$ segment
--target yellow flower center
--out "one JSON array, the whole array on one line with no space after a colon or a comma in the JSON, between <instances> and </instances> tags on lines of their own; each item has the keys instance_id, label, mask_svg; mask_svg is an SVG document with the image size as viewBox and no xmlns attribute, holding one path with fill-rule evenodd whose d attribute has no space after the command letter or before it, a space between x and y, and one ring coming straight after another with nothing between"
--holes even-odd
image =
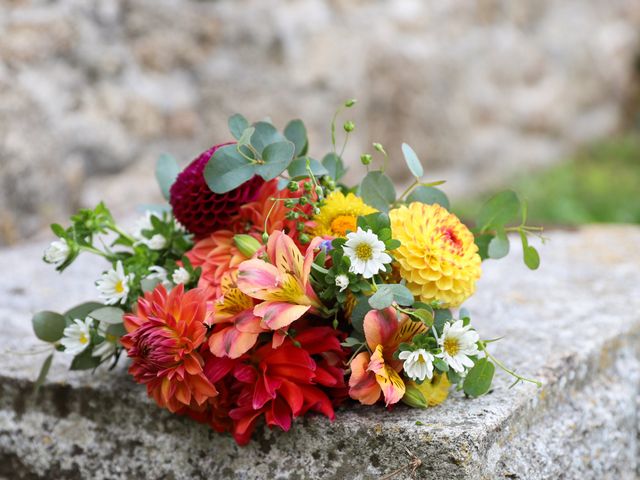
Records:
<instances>
[{"instance_id":1,"label":"yellow flower center","mask_svg":"<svg viewBox=\"0 0 640 480\"><path fill-rule=\"evenodd\" d=\"M373 251L372 247L368 244L363 242L358 245L355 249L355 251L357 258L363 261L370 260L373 256Z\"/></svg>"},{"instance_id":2,"label":"yellow flower center","mask_svg":"<svg viewBox=\"0 0 640 480\"><path fill-rule=\"evenodd\" d=\"M331 230L336 234L342 237L345 237L347 231L355 231L357 226L356 216L351 215L339 215L331 221Z\"/></svg>"},{"instance_id":3,"label":"yellow flower center","mask_svg":"<svg viewBox=\"0 0 640 480\"><path fill-rule=\"evenodd\" d=\"M114 289L117 293L122 293L124 290L124 286L122 281L120 280L115 284Z\"/></svg>"},{"instance_id":4,"label":"yellow flower center","mask_svg":"<svg viewBox=\"0 0 640 480\"><path fill-rule=\"evenodd\" d=\"M426 361L423 355L421 354L419 355L418 356L418 363L423 364L427 363L426 362Z\"/></svg>"},{"instance_id":5,"label":"yellow flower center","mask_svg":"<svg viewBox=\"0 0 640 480\"><path fill-rule=\"evenodd\" d=\"M89 341L86 335L85 334L81 334L79 338L79 342L82 344L86 344Z\"/></svg>"},{"instance_id":6,"label":"yellow flower center","mask_svg":"<svg viewBox=\"0 0 640 480\"><path fill-rule=\"evenodd\" d=\"M453 357L454 356L459 352L460 348L460 346L457 338L453 338L449 337L444 340L444 346L443 344L444 351L448 354Z\"/></svg>"}]
</instances>

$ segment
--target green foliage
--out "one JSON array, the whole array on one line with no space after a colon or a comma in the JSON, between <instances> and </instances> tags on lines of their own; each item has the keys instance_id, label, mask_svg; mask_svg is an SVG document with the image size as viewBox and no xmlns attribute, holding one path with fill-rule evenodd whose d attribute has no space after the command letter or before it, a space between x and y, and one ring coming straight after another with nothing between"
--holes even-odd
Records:
<instances>
[{"instance_id":1,"label":"green foliage","mask_svg":"<svg viewBox=\"0 0 640 480\"><path fill-rule=\"evenodd\" d=\"M308 147L308 142L306 129L303 122L300 120L291 120L284 129L284 134L287 139L295 145L295 151L294 156L298 157L306 154Z\"/></svg>"},{"instance_id":2,"label":"green foliage","mask_svg":"<svg viewBox=\"0 0 640 480\"><path fill-rule=\"evenodd\" d=\"M414 300L413 294L412 294L407 287L401 284L383 284L378 286L377 290L369 299L369 305L374 309L381 310L391 306L394 302L399 305L408 306L413 304Z\"/></svg>"},{"instance_id":3,"label":"green foliage","mask_svg":"<svg viewBox=\"0 0 640 480\"><path fill-rule=\"evenodd\" d=\"M32 325L35 335L41 340L48 342L56 342L62 338L64 329L66 326L65 317L58 313L50 311L41 311L32 316Z\"/></svg>"},{"instance_id":4,"label":"green foliage","mask_svg":"<svg viewBox=\"0 0 640 480\"><path fill-rule=\"evenodd\" d=\"M257 165L254 171L266 181L270 180L275 178L285 171L293 159L295 150L294 144L289 141L282 141L269 144L262 150L262 157L263 163Z\"/></svg>"},{"instance_id":5,"label":"green foliage","mask_svg":"<svg viewBox=\"0 0 640 480\"><path fill-rule=\"evenodd\" d=\"M502 258L509 254L510 245L509 240L506 234L503 226L497 229L496 235L489 241L487 249L487 254L490 258L495 259Z\"/></svg>"},{"instance_id":6,"label":"green foliage","mask_svg":"<svg viewBox=\"0 0 640 480\"><path fill-rule=\"evenodd\" d=\"M170 199L170 189L180 172L179 166L173 157L167 154L162 154L158 159L156 164L155 173L156 178L164 198L168 200Z\"/></svg>"},{"instance_id":7,"label":"green foliage","mask_svg":"<svg viewBox=\"0 0 640 480\"><path fill-rule=\"evenodd\" d=\"M89 314L98 309L104 307L104 305L100 303L96 302L85 302L74 307L65 312L64 315L67 325L71 324L75 319L84 320Z\"/></svg>"},{"instance_id":8,"label":"green foliage","mask_svg":"<svg viewBox=\"0 0 640 480\"><path fill-rule=\"evenodd\" d=\"M330 175L330 173L324 165L317 160L307 157L301 157L293 160L287 170L290 178L293 180L301 180L309 177L309 169L314 176L319 177L326 175Z\"/></svg>"},{"instance_id":9,"label":"green foliage","mask_svg":"<svg viewBox=\"0 0 640 480\"><path fill-rule=\"evenodd\" d=\"M495 366L486 358L480 358L468 372L464 380L463 387L465 394L472 397L478 397L488 392L491 386L495 370Z\"/></svg>"},{"instance_id":10,"label":"green foliage","mask_svg":"<svg viewBox=\"0 0 640 480\"><path fill-rule=\"evenodd\" d=\"M396 195L395 188L390 178L381 171L372 171L367 174L361 183L359 189L359 193L365 203L383 212L388 212L390 204L395 203Z\"/></svg>"},{"instance_id":11,"label":"green foliage","mask_svg":"<svg viewBox=\"0 0 640 480\"><path fill-rule=\"evenodd\" d=\"M413 149L407 144L403 143L401 147L403 155L408 167L411 172L413 176L419 179L424 175L424 170L422 165L417 155Z\"/></svg>"},{"instance_id":12,"label":"green foliage","mask_svg":"<svg viewBox=\"0 0 640 480\"><path fill-rule=\"evenodd\" d=\"M491 229L496 229L504 226L515 219L518 215L520 211L520 201L517 195L511 189L497 194L487 201L482 207L477 219L477 228L482 232Z\"/></svg>"},{"instance_id":13,"label":"green foliage","mask_svg":"<svg viewBox=\"0 0 640 480\"><path fill-rule=\"evenodd\" d=\"M47 356L40 369L39 374L34 384L34 390L37 392L44 383L45 381L51 366L54 354L55 353L51 353L51 354Z\"/></svg>"},{"instance_id":14,"label":"green foliage","mask_svg":"<svg viewBox=\"0 0 640 480\"><path fill-rule=\"evenodd\" d=\"M407 203L418 202L426 204L438 204L446 209L450 209L450 203L447 195L438 188L420 185L413 190L407 197Z\"/></svg>"},{"instance_id":15,"label":"green foliage","mask_svg":"<svg viewBox=\"0 0 640 480\"><path fill-rule=\"evenodd\" d=\"M234 114L228 119L228 123L229 129L233 136L238 140L242 137L243 133L249 128L249 123L245 117L240 114Z\"/></svg>"},{"instance_id":16,"label":"green foliage","mask_svg":"<svg viewBox=\"0 0 640 480\"><path fill-rule=\"evenodd\" d=\"M216 150L210 160L205 167L203 175L207 184L212 191L216 193L225 193L236 188L253 177L256 172L256 166L252 161L246 158L241 154L236 145L227 145Z\"/></svg>"},{"instance_id":17,"label":"green foliage","mask_svg":"<svg viewBox=\"0 0 640 480\"><path fill-rule=\"evenodd\" d=\"M329 153L322 159L322 164L328 172L328 176L332 178L337 182L343 177L346 172L342 159L335 153Z\"/></svg>"}]
</instances>

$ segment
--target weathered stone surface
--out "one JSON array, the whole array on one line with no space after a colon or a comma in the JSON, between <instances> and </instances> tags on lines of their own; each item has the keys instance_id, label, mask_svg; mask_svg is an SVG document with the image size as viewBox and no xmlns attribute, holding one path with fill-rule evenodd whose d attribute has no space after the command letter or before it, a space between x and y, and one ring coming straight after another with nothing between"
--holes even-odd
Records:
<instances>
[{"instance_id":1,"label":"weathered stone surface","mask_svg":"<svg viewBox=\"0 0 640 480\"><path fill-rule=\"evenodd\" d=\"M239 110L255 120L270 115L278 125L297 115L307 120L314 152L324 153L329 141L328 122L338 104L354 95L361 101L354 113L357 127L347 154L352 165L374 140L384 143L393 157L391 172L398 181L407 178L398 144L407 140L428 163L431 179L448 178L451 193L466 192L493 184L524 168L533 168L558 159L573 147L614 131L628 95L640 29L640 4L635 0L488 0L468 2L305 0L224 0L208 1L186 0L15 0L0 2L0 243L9 243L95 198L95 190L107 190L106 202L129 209L129 194L156 192L149 172L158 153L167 149L184 163L215 142L227 141L226 117ZM110 177L130 166L125 176Z\"/></svg>"},{"instance_id":2,"label":"weathered stone surface","mask_svg":"<svg viewBox=\"0 0 640 480\"><path fill-rule=\"evenodd\" d=\"M508 365L545 383L541 390L527 383L508 390L511 378L499 372L492 393L472 401L456 393L442 406L422 411L400 406L389 413L380 407L364 408L353 405L339 411L334 423L316 415L296 423L290 433L262 429L248 447L237 447L230 437L217 434L202 426L158 409L146 397L143 387L133 384L121 366L114 372L99 371L95 374L68 372L62 354L57 359L47 384L36 397L30 392L42 357L21 355L39 342L30 334L30 313L45 308L61 310L94 295L92 281L101 268L84 258L62 277L37 261L42 245L30 245L0 252L0 419L0 474L10 478L105 478L374 479L410 463L409 451L423 462L415 473L417 478L457 479L636 478L640 473L638 461L638 396L640 388L640 231L637 227L589 227L576 232L552 232L550 241L543 249L543 266L539 272L530 272L521 264L519 249L503 262L486 262L477 295L468 303L476 325L485 337L506 336L491 350ZM394 478L409 478L409 468Z\"/></svg>"}]
</instances>

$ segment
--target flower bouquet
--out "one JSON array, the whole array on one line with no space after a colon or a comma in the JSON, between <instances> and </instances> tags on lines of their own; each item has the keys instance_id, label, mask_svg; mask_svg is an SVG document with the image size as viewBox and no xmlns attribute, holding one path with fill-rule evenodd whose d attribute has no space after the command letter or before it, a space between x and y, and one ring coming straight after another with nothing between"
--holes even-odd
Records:
<instances>
[{"instance_id":1,"label":"flower bouquet","mask_svg":"<svg viewBox=\"0 0 640 480\"><path fill-rule=\"evenodd\" d=\"M508 231L518 232L524 247L524 261L532 270L539 266L538 252L528 242L528 235L540 230L526 225L526 207L512 191L502 192L485 203L471 229L450 212L448 198L436 187L444 182L423 181L423 166L412 148L403 143L401 152L415 180L399 196L385 170L391 158L379 143L360 157L364 173L358 186L342 184L344 147L355 125L349 120L338 133L337 118L356 103L350 99L337 111L330 128L333 149L319 161L308 154L307 132L301 120L290 121L281 134L268 120L250 124L241 114L230 117L229 125L234 141L211 147L181 172L173 158L161 156L155 174L168 204L146 212L132 231L118 226L104 203L71 216L71 226L51 225L57 238L44 253L44 260L63 272L83 252L103 257L110 266L95 283L102 302L84 303L64 313L40 312L33 316L34 333L56 351L72 355L71 370L92 370L104 364L114 367L123 351L130 359L129 373L161 407L208 424L218 432L231 432L238 444L247 444L258 421L289 431L293 419L314 411L333 419L335 407L352 399L366 405L403 403L419 409L442 403L453 386L473 398L489 391L496 365L514 376L517 382L526 380L495 359L471 323L469 312L459 306L474 293L483 259L504 257L509 251ZM54 353L43 364L37 385L43 384ZM344 138L340 149L336 142L340 132Z\"/></svg>"}]
</instances>

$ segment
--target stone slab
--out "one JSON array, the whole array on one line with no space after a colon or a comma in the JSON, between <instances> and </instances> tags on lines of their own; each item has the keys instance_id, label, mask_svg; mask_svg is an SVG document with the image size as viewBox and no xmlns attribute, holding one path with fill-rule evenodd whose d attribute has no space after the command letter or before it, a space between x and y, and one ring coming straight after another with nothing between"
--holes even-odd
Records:
<instances>
[{"instance_id":1,"label":"stone slab","mask_svg":"<svg viewBox=\"0 0 640 480\"><path fill-rule=\"evenodd\" d=\"M315 415L297 422L290 433L261 429L248 447L238 447L229 436L217 434L201 425L159 409L147 399L143 388L131 382L123 365L114 372L67 372L68 359L59 354L46 384L36 397L31 388L44 355L23 354L40 346L30 331L30 314L41 309L63 309L96 296L92 282L102 266L83 258L61 277L39 261L42 243L0 251L0 478L71 478L115 479L119 478L328 479L378 479L410 464L414 454L421 461L412 478L454 479L638 478L638 403L640 382L640 227L598 226L571 232L555 231L542 249L543 264L539 272L530 272L522 265L520 248L512 241L513 252L506 260L486 262L477 295L467 304L478 330L487 338L506 336L504 340L493 345L493 353L521 373L544 381L543 389L525 383L509 389L510 377L498 372L492 393L472 401L455 392L445 404L428 410L415 410L400 406L387 413L382 407L364 408L353 405L339 411L334 423ZM409 466L392 478L411 478Z\"/></svg>"}]
</instances>

